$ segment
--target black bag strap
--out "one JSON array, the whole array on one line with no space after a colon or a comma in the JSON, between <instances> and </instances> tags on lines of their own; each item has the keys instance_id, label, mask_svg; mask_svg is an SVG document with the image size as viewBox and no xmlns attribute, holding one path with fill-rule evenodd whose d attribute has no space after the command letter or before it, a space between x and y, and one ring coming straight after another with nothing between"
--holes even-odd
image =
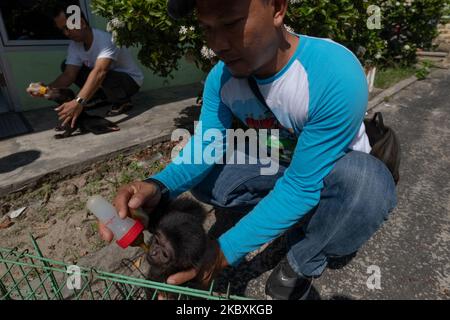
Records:
<instances>
[{"instance_id":1,"label":"black bag strap","mask_svg":"<svg viewBox=\"0 0 450 320\"><path fill-rule=\"evenodd\" d=\"M267 110L269 112L270 112L276 120L277 118L267 104L257 84L255 79L251 76L249 77L248 78L248 82L249 86L253 93L256 97L263 105Z\"/></svg>"},{"instance_id":2,"label":"black bag strap","mask_svg":"<svg viewBox=\"0 0 450 320\"><path fill-rule=\"evenodd\" d=\"M385 128L383 117L381 112L376 112L373 117L372 120L372 122L376 124L378 128L382 130L382 132L385 132L386 130L386 126Z\"/></svg>"}]
</instances>

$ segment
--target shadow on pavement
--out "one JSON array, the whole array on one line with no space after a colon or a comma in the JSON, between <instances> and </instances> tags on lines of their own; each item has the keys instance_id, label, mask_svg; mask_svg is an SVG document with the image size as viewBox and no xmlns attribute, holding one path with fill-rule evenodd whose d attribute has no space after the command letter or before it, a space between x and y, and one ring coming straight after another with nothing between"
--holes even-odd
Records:
<instances>
[{"instance_id":1,"label":"shadow on pavement","mask_svg":"<svg viewBox=\"0 0 450 320\"><path fill-rule=\"evenodd\" d=\"M186 129L193 134L194 130L194 121L198 121L200 115L201 109L201 107L196 105L192 105L188 107L187 107L181 111L178 118L174 119L175 127L180 128Z\"/></svg>"},{"instance_id":2,"label":"shadow on pavement","mask_svg":"<svg viewBox=\"0 0 450 320\"><path fill-rule=\"evenodd\" d=\"M261 281L266 281L266 277L261 276L265 273L275 268L287 253L286 242L285 236L281 236L275 240L262 251L257 254L249 261L244 261L235 268L230 267L225 269L220 277L216 281L217 288L219 292L226 292L228 285L231 293L235 295L244 296L248 295L248 287L251 280L261 277ZM218 238L222 234L234 226L246 213L241 213L219 208L215 208L216 221L209 231L209 235ZM356 252L352 255L330 259L328 269L340 269L346 266L356 256ZM320 294L314 286L314 282L307 300L322 300ZM342 295L335 295L330 300L352 300L352 298ZM259 288L258 293L258 297L264 295ZM294 228L300 228L302 223L298 223ZM259 287L265 287L261 283Z\"/></svg>"},{"instance_id":3,"label":"shadow on pavement","mask_svg":"<svg viewBox=\"0 0 450 320\"><path fill-rule=\"evenodd\" d=\"M25 151L16 153L0 158L0 174L14 171L18 168L25 166L37 160L41 156L41 152L36 150L29 150Z\"/></svg>"}]
</instances>

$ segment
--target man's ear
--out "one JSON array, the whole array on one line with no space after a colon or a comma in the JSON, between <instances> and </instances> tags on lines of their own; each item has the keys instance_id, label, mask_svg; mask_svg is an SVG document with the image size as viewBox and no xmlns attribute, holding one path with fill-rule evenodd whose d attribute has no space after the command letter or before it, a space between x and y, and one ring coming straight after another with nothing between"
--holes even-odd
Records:
<instances>
[{"instance_id":1,"label":"man's ear","mask_svg":"<svg viewBox=\"0 0 450 320\"><path fill-rule=\"evenodd\" d=\"M272 0L274 8L274 15L273 20L274 18L274 26L279 27L281 27L284 23L284 19L287 11L288 5L288 0Z\"/></svg>"},{"instance_id":2,"label":"man's ear","mask_svg":"<svg viewBox=\"0 0 450 320\"><path fill-rule=\"evenodd\" d=\"M84 30L90 27L90 26L85 17L82 14L80 21L81 30Z\"/></svg>"}]
</instances>

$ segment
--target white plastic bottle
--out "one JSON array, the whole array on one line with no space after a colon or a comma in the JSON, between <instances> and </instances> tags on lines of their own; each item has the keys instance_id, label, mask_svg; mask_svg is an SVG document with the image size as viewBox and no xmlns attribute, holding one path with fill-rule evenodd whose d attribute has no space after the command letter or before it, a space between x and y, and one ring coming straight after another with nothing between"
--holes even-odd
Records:
<instances>
[{"instance_id":1,"label":"white plastic bottle","mask_svg":"<svg viewBox=\"0 0 450 320\"><path fill-rule=\"evenodd\" d=\"M114 234L114 238L119 246L124 249L131 245L142 246L145 250L145 245L142 232L144 229L144 225L139 220L135 220L129 217L122 219L118 214L117 209L100 195L90 197L87 203L87 207L100 221L103 224Z\"/></svg>"},{"instance_id":2,"label":"white plastic bottle","mask_svg":"<svg viewBox=\"0 0 450 320\"><path fill-rule=\"evenodd\" d=\"M49 90L48 87L44 86L39 83L31 83L28 88L27 91L32 94L36 96L42 96L40 97L46 96Z\"/></svg>"}]
</instances>

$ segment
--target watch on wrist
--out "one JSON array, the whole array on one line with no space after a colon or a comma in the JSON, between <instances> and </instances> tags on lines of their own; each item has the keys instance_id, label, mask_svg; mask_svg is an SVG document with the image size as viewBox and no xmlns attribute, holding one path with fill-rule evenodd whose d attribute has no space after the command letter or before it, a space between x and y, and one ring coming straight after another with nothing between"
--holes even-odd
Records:
<instances>
[{"instance_id":1,"label":"watch on wrist","mask_svg":"<svg viewBox=\"0 0 450 320\"><path fill-rule=\"evenodd\" d=\"M77 96L75 100L75 101L83 107L85 107L86 103L86 100L85 99L78 96Z\"/></svg>"}]
</instances>

